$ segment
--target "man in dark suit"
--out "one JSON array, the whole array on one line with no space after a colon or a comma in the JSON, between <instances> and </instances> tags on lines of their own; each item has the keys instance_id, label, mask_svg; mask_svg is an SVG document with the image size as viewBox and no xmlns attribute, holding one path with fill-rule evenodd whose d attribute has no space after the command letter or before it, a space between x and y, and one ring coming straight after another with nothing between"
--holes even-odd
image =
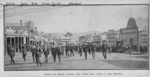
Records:
<instances>
[{"instance_id":1,"label":"man in dark suit","mask_svg":"<svg viewBox=\"0 0 150 77\"><path fill-rule=\"evenodd\" d=\"M27 50L27 46L25 45L24 44L22 52L22 56L24 61L26 60Z\"/></svg>"},{"instance_id":2,"label":"man in dark suit","mask_svg":"<svg viewBox=\"0 0 150 77\"><path fill-rule=\"evenodd\" d=\"M66 50L66 56L69 56L69 44L66 43L65 52Z\"/></svg>"},{"instance_id":3,"label":"man in dark suit","mask_svg":"<svg viewBox=\"0 0 150 77\"><path fill-rule=\"evenodd\" d=\"M36 57L36 61L38 67L39 63L41 67L41 63L42 64L40 59L41 57L42 52L40 47L38 45L36 49L38 49L36 51L36 56L35 54Z\"/></svg>"},{"instance_id":4,"label":"man in dark suit","mask_svg":"<svg viewBox=\"0 0 150 77\"><path fill-rule=\"evenodd\" d=\"M51 51L52 55L54 59L54 62L56 62L56 56L58 56L59 62L60 64L61 57L60 44L56 45L57 44L52 44Z\"/></svg>"},{"instance_id":5,"label":"man in dark suit","mask_svg":"<svg viewBox=\"0 0 150 77\"><path fill-rule=\"evenodd\" d=\"M84 44L83 47L83 51L85 56L85 60L87 60L87 54L88 48L86 44Z\"/></svg>"},{"instance_id":6,"label":"man in dark suit","mask_svg":"<svg viewBox=\"0 0 150 77\"><path fill-rule=\"evenodd\" d=\"M74 57L74 46L72 44L69 48L70 54L70 58L73 54Z\"/></svg>"},{"instance_id":7,"label":"man in dark suit","mask_svg":"<svg viewBox=\"0 0 150 77\"><path fill-rule=\"evenodd\" d=\"M37 46L33 45L31 46L31 50L33 62L34 63L36 59L36 47Z\"/></svg>"},{"instance_id":8,"label":"man in dark suit","mask_svg":"<svg viewBox=\"0 0 150 77\"><path fill-rule=\"evenodd\" d=\"M15 47L10 45L8 47L8 55L9 55L11 59L10 64L15 64L14 58L15 56Z\"/></svg>"},{"instance_id":9,"label":"man in dark suit","mask_svg":"<svg viewBox=\"0 0 150 77\"><path fill-rule=\"evenodd\" d=\"M44 45L43 48L43 50L45 58L45 63L48 63L48 61L49 49L47 45Z\"/></svg>"},{"instance_id":10,"label":"man in dark suit","mask_svg":"<svg viewBox=\"0 0 150 77\"><path fill-rule=\"evenodd\" d=\"M96 46L95 47L92 43L92 45L90 45L90 51L92 51L92 56L94 60L95 58Z\"/></svg>"},{"instance_id":11,"label":"man in dark suit","mask_svg":"<svg viewBox=\"0 0 150 77\"><path fill-rule=\"evenodd\" d=\"M102 53L105 60L106 58L107 45L106 46L105 41L103 41L102 46Z\"/></svg>"}]
</instances>

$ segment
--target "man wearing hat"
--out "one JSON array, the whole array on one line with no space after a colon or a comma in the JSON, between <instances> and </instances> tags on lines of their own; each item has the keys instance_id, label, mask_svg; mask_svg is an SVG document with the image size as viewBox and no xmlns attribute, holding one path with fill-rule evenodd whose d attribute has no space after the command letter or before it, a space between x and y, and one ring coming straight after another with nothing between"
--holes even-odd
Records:
<instances>
[{"instance_id":1,"label":"man wearing hat","mask_svg":"<svg viewBox=\"0 0 150 77\"><path fill-rule=\"evenodd\" d=\"M15 50L14 46L9 45L8 48L8 55L9 55L11 59L10 64L15 64L14 58L15 56Z\"/></svg>"},{"instance_id":2,"label":"man wearing hat","mask_svg":"<svg viewBox=\"0 0 150 77\"><path fill-rule=\"evenodd\" d=\"M106 58L106 56L107 46L104 40L102 43L102 53L105 60Z\"/></svg>"}]
</instances>

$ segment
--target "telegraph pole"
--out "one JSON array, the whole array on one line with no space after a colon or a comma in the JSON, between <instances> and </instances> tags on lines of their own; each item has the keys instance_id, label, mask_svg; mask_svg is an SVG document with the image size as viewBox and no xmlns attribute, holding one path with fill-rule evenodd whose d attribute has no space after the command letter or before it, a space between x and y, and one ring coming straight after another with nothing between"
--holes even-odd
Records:
<instances>
[{"instance_id":1,"label":"telegraph pole","mask_svg":"<svg viewBox=\"0 0 150 77\"><path fill-rule=\"evenodd\" d=\"M28 43L30 47L30 20L28 23L29 26L28 31L29 31L28 38Z\"/></svg>"}]
</instances>

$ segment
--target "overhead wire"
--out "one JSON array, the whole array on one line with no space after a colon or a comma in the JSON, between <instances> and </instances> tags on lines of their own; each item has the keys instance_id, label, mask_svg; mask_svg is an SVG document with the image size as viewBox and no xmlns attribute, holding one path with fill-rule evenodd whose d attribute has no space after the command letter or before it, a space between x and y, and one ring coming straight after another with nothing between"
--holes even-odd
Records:
<instances>
[{"instance_id":1,"label":"overhead wire","mask_svg":"<svg viewBox=\"0 0 150 77\"><path fill-rule=\"evenodd\" d=\"M51 8L51 9L48 8L46 7L44 10L43 8L35 8L35 9L32 9L32 10L30 9L32 11L26 10L22 12L15 12L15 14L12 14L12 15L6 15L5 17L12 17L12 16L23 15L23 14L34 13L34 12L48 11L53 9L62 8L62 7ZM35 10L35 9L39 9L39 10ZM0 18L3 18L0 16ZM63 7L64 7L64 6Z\"/></svg>"},{"instance_id":2,"label":"overhead wire","mask_svg":"<svg viewBox=\"0 0 150 77\"><path fill-rule=\"evenodd\" d=\"M16 7L8 8L7 10L5 7L5 14L6 12L7 11L12 10L13 8L13 10L20 7L24 7L22 6L18 6ZM17 12L14 12L11 14L15 13L19 13ZM24 10L22 11L26 11L28 10ZM2 16L1 14L0 19ZM0 10L0 11L4 11L2 10ZM33 10L32 8L31 10ZM9 11L9 13L10 13L10 12ZM6 15L7 15L7 14L6 13Z\"/></svg>"},{"instance_id":3,"label":"overhead wire","mask_svg":"<svg viewBox=\"0 0 150 77\"><path fill-rule=\"evenodd\" d=\"M44 11L48 11L54 9L61 8L63 7L58 7L54 8L50 8L52 9L47 8L43 9L44 8L41 9L37 8L40 10L34 10L23 12L19 13L21 12L16 12L15 14L9 15L4 16L6 17L10 17L20 15L31 13Z\"/></svg>"},{"instance_id":4,"label":"overhead wire","mask_svg":"<svg viewBox=\"0 0 150 77\"><path fill-rule=\"evenodd\" d=\"M42 8L38 8L28 9L22 10L25 11L31 11L37 9L42 9L43 7ZM11 12L14 13L19 13L17 12Z\"/></svg>"}]
</instances>

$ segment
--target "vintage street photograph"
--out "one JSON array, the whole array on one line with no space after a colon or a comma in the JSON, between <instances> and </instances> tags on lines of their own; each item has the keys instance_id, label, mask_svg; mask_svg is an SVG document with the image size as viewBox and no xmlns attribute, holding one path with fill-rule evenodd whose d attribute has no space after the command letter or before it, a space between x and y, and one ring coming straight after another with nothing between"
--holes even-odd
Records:
<instances>
[{"instance_id":1,"label":"vintage street photograph","mask_svg":"<svg viewBox=\"0 0 150 77\"><path fill-rule=\"evenodd\" d=\"M117 4L109 5L88 5L64 6L17 6L19 5L13 6L4 6L4 71L34 71L43 70L41 71L48 70L148 70L149 68L149 18L148 20L149 12L149 5L132 4L126 5Z\"/></svg>"}]
</instances>

